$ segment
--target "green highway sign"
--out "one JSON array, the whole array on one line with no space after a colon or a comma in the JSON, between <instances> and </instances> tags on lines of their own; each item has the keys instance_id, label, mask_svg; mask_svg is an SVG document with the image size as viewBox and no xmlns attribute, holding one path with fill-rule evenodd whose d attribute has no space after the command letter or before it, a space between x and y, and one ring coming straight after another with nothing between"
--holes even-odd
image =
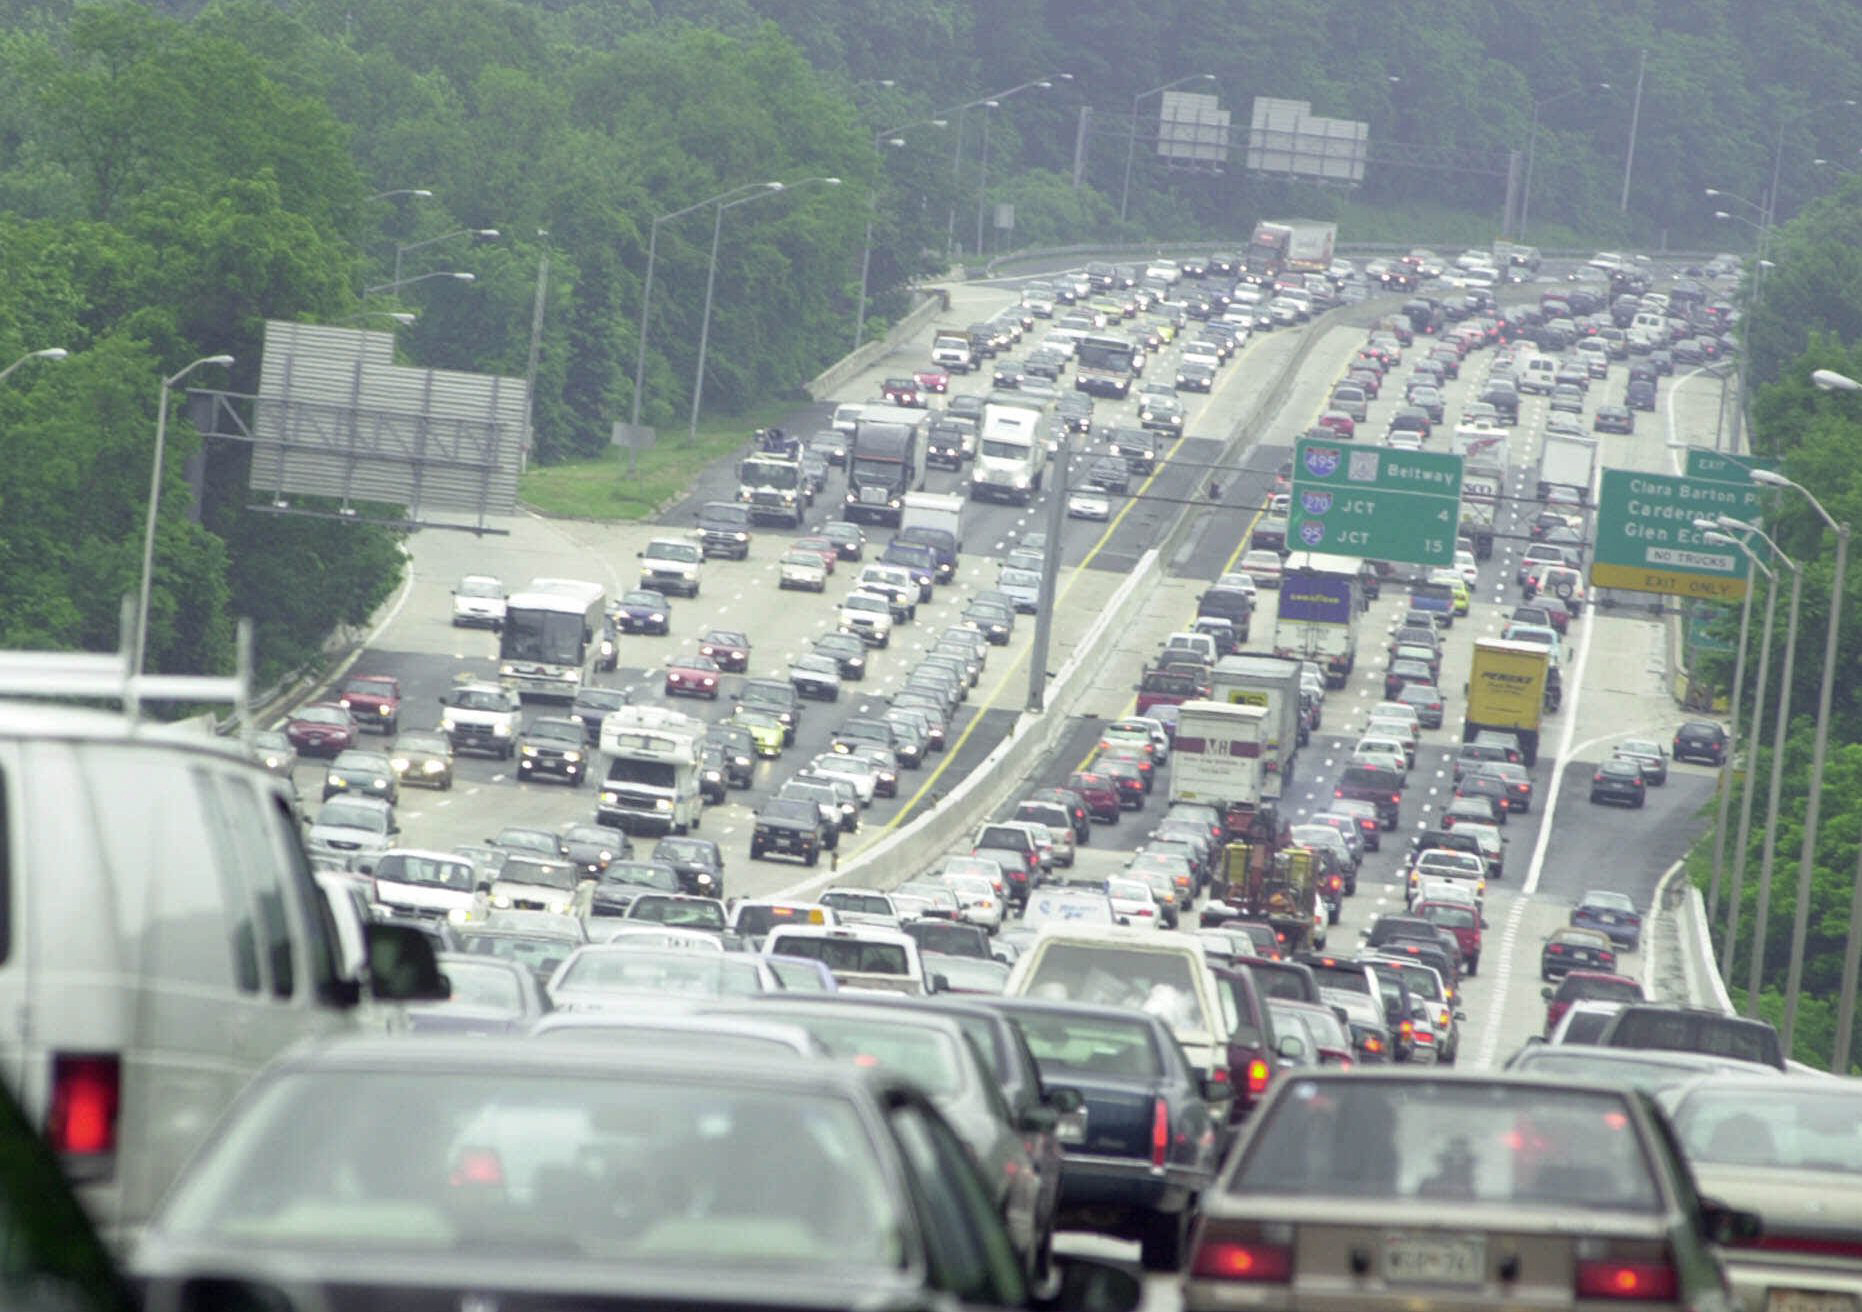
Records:
<instances>
[{"instance_id":1,"label":"green highway sign","mask_svg":"<svg viewBox=\"0 0 1862 1312\"><path fill-rule=\"evenodd\" d=\"M1688 479L1743 484L1750 484L1749 472L1754 468L1776 470L1778 462L1775 458L1748 454L1740 455L1699 447L1689 446L1687 451L1683 476Z\"/></svg>"},{"instance_id":2,"label":"green highway sign","mask_svg":"<svg viewBox=\"0 0 1862 1312\"><path fill-rule=\"evenodd\" d=\"M1591 585L1719 601L1740 602L1747 590L1747 559L1737 547L1708 543L1692 521L1724 515L1747 521L1759 517L1759 488L1748 481L1733 483L1607 468L1603 473L1596 523L1596 543L1590 573Z\"/></svg>"},{"instance_id":3,"label":"green highway sign","mask_svg":"<svg viewBox=\"0 0 1862 1312\"><path fill-rule=\"evenodd\" d=\"M1293 469L1288 547L1404 563L1452 566L1460 516L1462 458L1452 454L1403 451L1339 441L1301 437L1296 444Z\"/></svg>"}]
</instances>

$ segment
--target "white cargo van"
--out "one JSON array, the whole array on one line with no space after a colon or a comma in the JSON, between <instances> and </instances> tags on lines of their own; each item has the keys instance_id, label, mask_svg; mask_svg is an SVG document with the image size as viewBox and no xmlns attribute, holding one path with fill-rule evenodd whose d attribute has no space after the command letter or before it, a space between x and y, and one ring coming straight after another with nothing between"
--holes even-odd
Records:
<instances>
[{"instance_id":1,"label":"white cargo van","mask_svg":"<svg viewBox=\"0 0 1862 1312\"><path fill-rule=\"evenodd\" d=\"M1645 344L1652 348L1659 348L1667 343L1669 335L1667 315L1654 310L1639 310L1634 316L1628 331L1630 342Z\"/></svg>"},{"instance_id":2,"label":"white cargo van","mask_svg":"<svg viewBox=\"0 0 1862 1312\"><path fill-rule=\"evenodd\" d=\"M1555 384L1559 358L1548 354L1535 354L1526 358L1517 375L1518 390L1523 393L1549 394Z\"/></svg>"},{"instance_id":3,"label":"white cargo van","mask_svg":"<svg viewBox=\"0 0 1862 1312\"><path fill-rule=\"evenodd\" d=\"M55 1150L98 1226L118 1241L132 1235L240 1089L279 1051L307 1037L353 1030L365 992L382 1001L443 1000L447 993L429 944L416 928L371 923L345 954L302 846L290 781L268 774L236 740L180 735L136 715L139 699L232 704L244 719L246 677L131 676L128 654L0 652L0 908L0 1070ZM29 704L27 696L120 703L125 712Z\"/></svg>"}]
</instances>

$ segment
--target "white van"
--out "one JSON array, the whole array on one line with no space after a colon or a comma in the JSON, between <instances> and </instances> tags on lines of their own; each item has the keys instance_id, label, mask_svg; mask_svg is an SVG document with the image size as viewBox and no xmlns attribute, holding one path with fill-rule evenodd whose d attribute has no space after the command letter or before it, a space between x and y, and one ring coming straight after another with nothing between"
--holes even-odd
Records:
<instances>
[{"instance_id":1,"label":"white van","mask_svg":"<svg viewBox=\"0 0 1862 1312\"><path fill-rule=\"evenodd\" d=\"M1669 337L1668 321L1664 313L1652 310L1636 312L1628 330L1629 340L1633 343L1642 343L1654 349L1665 345Z\"/></svg>"},{"instance_id":2,"label":"white van","mask_svg":"<svg viewBox=\"0 0 1862 1312\"><path fill-rule=\"evenodd\" d=\"M1191 1064L1206 1077L1227 1069L1227 1039L1240 1024L1230 991L1219 985L1206 961L1201 941L1191 936L1122 927L1090 927L1049 921L1014 967L1004 989L1005 996L1045 998L1150 1011L1169 1023Z\"/></svg>"},{"instance_id":3,"label":"white van","mask_svg":"<svg viewBox=\"0 0 1862 1312\"><path fill-rule=\"evenodd\" d=\"M1559 358L1546 354L1535 354L1525 359L1517 374L1517 389L1523 393L1549 394L1556 381Z\"/></svg>"},{"instance_id":4,"label":"white van","mask_svg":"<svg viewBox=\"0 0 1862 1312\"><path fill-rule=\"evenodd\" d=\"M130 1237L242 1087L279 1051L306 1037L353 1031L368 984L356 961L373 962L374 996L383 1001L442 1000L448 995L430 946L418 929L371 923L346 954L302 846L290 781L268 774L236 740L178 735L135 714L137 698L233 704L244 718L246 677L130 676L128 654L4 652L0 662L0 929L0 1071L56 1151L94 1220L112 1240ZM30 704L26 697L78 698L122 704L125 712Z\"/></svg>"}]
</instances>

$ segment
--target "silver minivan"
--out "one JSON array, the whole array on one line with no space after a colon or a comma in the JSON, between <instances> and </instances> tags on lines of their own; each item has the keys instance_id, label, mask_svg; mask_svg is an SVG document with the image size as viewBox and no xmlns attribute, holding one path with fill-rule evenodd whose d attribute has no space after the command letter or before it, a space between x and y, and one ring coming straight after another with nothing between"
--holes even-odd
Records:
<instances>
[{"instance_id":1,"label":"silver minivan","mask_svg":"<svg viewBox=\"0 0 1862 1312\"><path fill-rule=\"evenodd\" d=\"M1331 399L1330 408L1341 411L1357 423L1367 422L1369 399L1363 388L1354 383L1341 383L1334 388Z\"/></svg>"}]
</instances>

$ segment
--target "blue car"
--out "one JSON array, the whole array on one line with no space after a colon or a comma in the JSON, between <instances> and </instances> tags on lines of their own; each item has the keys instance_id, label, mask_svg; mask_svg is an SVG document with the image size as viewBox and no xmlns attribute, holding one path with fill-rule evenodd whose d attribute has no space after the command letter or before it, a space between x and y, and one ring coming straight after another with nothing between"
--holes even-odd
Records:
<instances>
[{"instance_id":1,"label":"blue car","mask_svg":"<svg viewBox=\"0 0 1862 1312\"><path fill-rule=\"evenodd\" d=\"M1629 897L1616 891L1594 890L1585 894L1571 913L1570 925L1602 932L1615 944L1630 952L1638 950L1643 918Z\"/></svg>"},{"instance_id":2,"label":"blue car","mask_svg":"<svg viewBox=\"0 0 1862 1312\"><path fill-rule=\"evenodd\" d=\"M670 607L665 596L657 591L641 589L623 593L610 607L610 616L620 631L626 633L670 634Z\"/></svg>"}]
</instances>

